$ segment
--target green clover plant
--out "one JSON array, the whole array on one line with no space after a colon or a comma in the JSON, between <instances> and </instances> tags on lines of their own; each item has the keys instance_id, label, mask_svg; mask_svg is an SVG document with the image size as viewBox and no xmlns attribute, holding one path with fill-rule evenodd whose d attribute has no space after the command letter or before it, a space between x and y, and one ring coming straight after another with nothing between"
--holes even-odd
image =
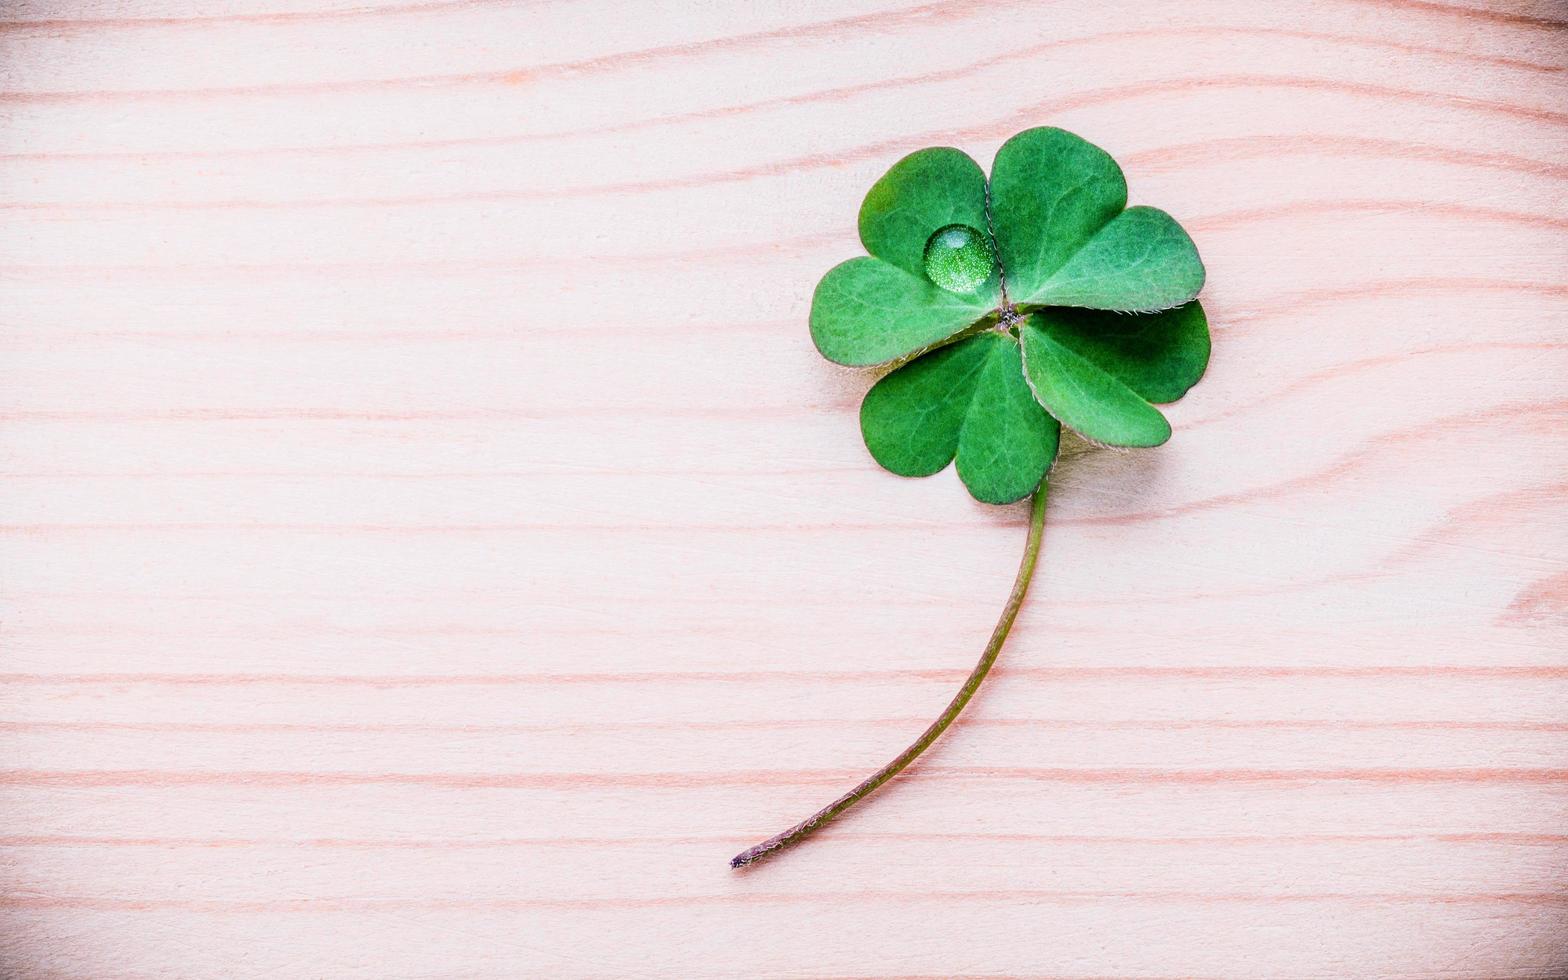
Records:
<instances>
[{"instance_id":1,"label":"green clover plant","mask_svg":"<svg viewBox=\"0 0 1568 980\"><path fill-rule=\"evenodd\" d=\"M1005 505L1033 496L1028 538L1013 590L978 664L942 714L898 757L810 818L731 859L740 868L803 840L891 779L935 742L968 703L996 659L1028 590L1042 539L1047 481L1064 425L1095 444L1148 448L1166 442L1172 429L1155 404L1177 400L1203 375L1211 349L1206 317L1195 299L1205 280L1204 268L1191 238L1168 213L1144 206L1129 207L1123 171L1105 151L1064 130L1038 127L1015 135L997 151L989 180L975 160L955 148L928 148L901 159L870 189L859 212L859 234L868 254L831 268L816 287L810 314L810 335L828 360L854 367L893 366L868 392L859 411L862 436L874 460L896 475L914 477L934 475L956 460L958 477L977 501Z\"/></svg>"}]
</instances>

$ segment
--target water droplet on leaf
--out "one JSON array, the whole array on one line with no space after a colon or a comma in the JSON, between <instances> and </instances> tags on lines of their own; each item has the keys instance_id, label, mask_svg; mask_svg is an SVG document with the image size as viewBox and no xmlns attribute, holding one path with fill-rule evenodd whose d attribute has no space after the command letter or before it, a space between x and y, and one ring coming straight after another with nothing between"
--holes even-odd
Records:
<instances>
[{"instance_id":1,"label":"water droplet on leaf","mask_svg":"<svg viewBox=\"0 0 1568 980\"><path fill-rule=\"evenodd\" d=\"M994 263L990 245L985 235L974 228L961 224L951 224L938 230L931 235L925 247L923 259L924 270L929 279L942 289L958 293L969 293L988 280L992 273Z\"/></svg>"}]
</instances>

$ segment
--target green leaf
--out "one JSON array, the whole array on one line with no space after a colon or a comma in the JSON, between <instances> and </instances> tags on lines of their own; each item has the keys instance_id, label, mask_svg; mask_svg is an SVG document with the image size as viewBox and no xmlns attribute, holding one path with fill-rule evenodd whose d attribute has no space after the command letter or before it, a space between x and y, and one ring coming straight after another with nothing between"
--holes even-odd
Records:
<instances>
[{"instance_id":1,"label":"green leaf","mask_svg":"<svg viewBox=\"0 0 1568 980\"><path fill-rule=\"evenodd\" d=\"M926 277L923 263L927 242L936 231L952 224L962 224L986 235L986 177L978 164L958 149L940 147L920 150L900 160L868 191L859 213L859 233L867 252L918 277ZM996 275L972 292L988 305L995 305L1000 296Z\"/></svg>"},{"instance_id":2,"label":"green leaf","mask_svg":"<svg viewBox=\"0 0 1568 980\"><path fill-rule=\"evenodd\" d=\"M817 286L811 305L810 328L813 341L825 358L843 365L866 366L886 363L933 346L957 334L990 312L990 305L973 297L951 293L877 258L861 257L844 262L830 270Z\"/></svg>"},{"instance_id":3,"label":"green leaf","mask_svg":"<svg viewBox=\"0 0 1568 980\"><path fill-rule=\"evenodd\" d=\"M960 434L957 452L957 468L959 476L975 499L994 504L1010 503L1030 495L1038 486L1057 454L1060 425L1040 408L1023 377L1020 347L1012 337L993 332L980 339L988 339L993 347L979 380Z\"/></svg>"},{"instance_id":4,"label":"green leaf","mask_svg":"<svg viewBox=\"0 0 1568 980\"><path fill-rule=\"evenodd\" d=\"M1018 304L1074 306L1125 311L1155 311L1174 307L1194 299L1204 282L1204 270L1192 240L1167 213L1146 207L1125 208L1128 188L1120 168L1105 151L1064 130L1046 128L1024 131L1006 142L996 155L990 188L993 225L1011 300Z\"/></svg>"},{"instance_id":5,"label":"green leaf","mask_svg":"<svg viewBox=\"0 0 1568 980\"><path fill-rule=\"evenodd\" d=\"M1202 377L1208 362L1211 344L1206 317L1199 303L1195 301L1172 310L1153 314L1131 315L1102 311L1051 307L1035 313L1033 320L1055 343L1067 348L1117 378L1148 402L1165 403L1179 399Z\"/></svg>"},{"instance_id":6,"label":"green leaf","mask_svg":"<svg viewBox=\"0 0 1568 980\"><path fill-rule=\"evenodd\" d=\"M1075 135L1054 127L1022 131L1004 143L995 156L990 187L994 231L1011 298L1016 302L1030 302L1046 281L1107 223L1125 208L1128 188L1120 168L1107 152Z\"/></svg>"},{"instance_id":7,"label":"green leaf","mask_svg":"<svg viewBox=\"0 0 1568 980\"><path fill-rule=\"evenodd\" d=\"M990 331L925 355L887 375L869 391L861 407L861 431L872 456L886 469L903 476L928 476L941 470L957 456L959 476L975 499L990 503L1009 503L1026 497L1038 486L1056 455L1060 426L1037 404L1024 380L1018 342L1003 333Z\"/></svg>"},{"instance_id":8,"label":"green leaf","mask_svg":"<svg viewBox=\"0 0 1568 980\"><path fill-rule=\"evenodd\" d=\"M1121 380L1056 339L1042 326L1040 314L1031 316L1021 332L1025 374L1036 398L1057 420L1097 443L1122 446L1156 446L1170 439L1171 428L1162 413Z\"/></svg>"},{"instance_id":9,"label":"green leaf","mask_svg":"<svg viewBox=\"0 0 1568 980\"><path fill-rule=\"evenodd\" d=\"M1020 302L1134 312L1150 312L1168 309L1191 301L1203 287L1205 272L1192 239L1169 214L1151 207L1132 207L1113 219L1082 247L1033 294Z\"/></svg>"},{"instance_id":10,"label":"green leaf","mask_svg":"<svg viewBox=\"0 0 1568 980\"><path fill-rule=\"evenodd\" d=\"M980 336L933 351L888 374L868 390L860 409L862 435L869 451L880 465L897 475L923 478L939 472L952 462L957 450L960 431L980 375L986 365L992 345Z\"/></svg>"}]
</instances>

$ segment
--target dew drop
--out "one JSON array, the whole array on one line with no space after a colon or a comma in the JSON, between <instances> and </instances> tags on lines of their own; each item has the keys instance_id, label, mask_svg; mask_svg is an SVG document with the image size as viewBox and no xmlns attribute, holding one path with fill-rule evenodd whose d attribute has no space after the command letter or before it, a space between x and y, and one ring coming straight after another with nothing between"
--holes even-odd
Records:
<instances>
[{"instance_id":1,"label":"dew drop","mask_svg":"<svg viewBox=\"0 0 1568 980\"><path fill-rule=\"evenodd\" d=\"M952 224L939 229L931 235L926 244L923 257L923 265L927 277L940 288L951 292L970 293L990 278L994 264L991 250L985 235L973 228L962 224Z\"/></svg>"}]
</instances>

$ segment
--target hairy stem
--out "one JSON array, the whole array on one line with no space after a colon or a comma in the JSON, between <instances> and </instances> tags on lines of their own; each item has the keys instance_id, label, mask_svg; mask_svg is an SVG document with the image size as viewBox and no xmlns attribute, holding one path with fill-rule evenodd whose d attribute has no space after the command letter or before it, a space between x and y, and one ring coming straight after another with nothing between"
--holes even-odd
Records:
<instances>
[{"instance_id":1,"label":"hairy stem","mask_svg":"<svg viewBox=\"0 0 1568 980\"><path fill-rule=\"evenodd\" d=\"M1043 481L1033 497L1027 542L1011 593L987 645L975 667L943 712L919 737L895 758L851 790L805 820L732 858L731 868L741 868L778 853L804 840L881 787L909 765L938 739L967 705L991 669L1010 631L1029 588L1041 545L1048 485Z\"/></svg>"}]
</instances>

